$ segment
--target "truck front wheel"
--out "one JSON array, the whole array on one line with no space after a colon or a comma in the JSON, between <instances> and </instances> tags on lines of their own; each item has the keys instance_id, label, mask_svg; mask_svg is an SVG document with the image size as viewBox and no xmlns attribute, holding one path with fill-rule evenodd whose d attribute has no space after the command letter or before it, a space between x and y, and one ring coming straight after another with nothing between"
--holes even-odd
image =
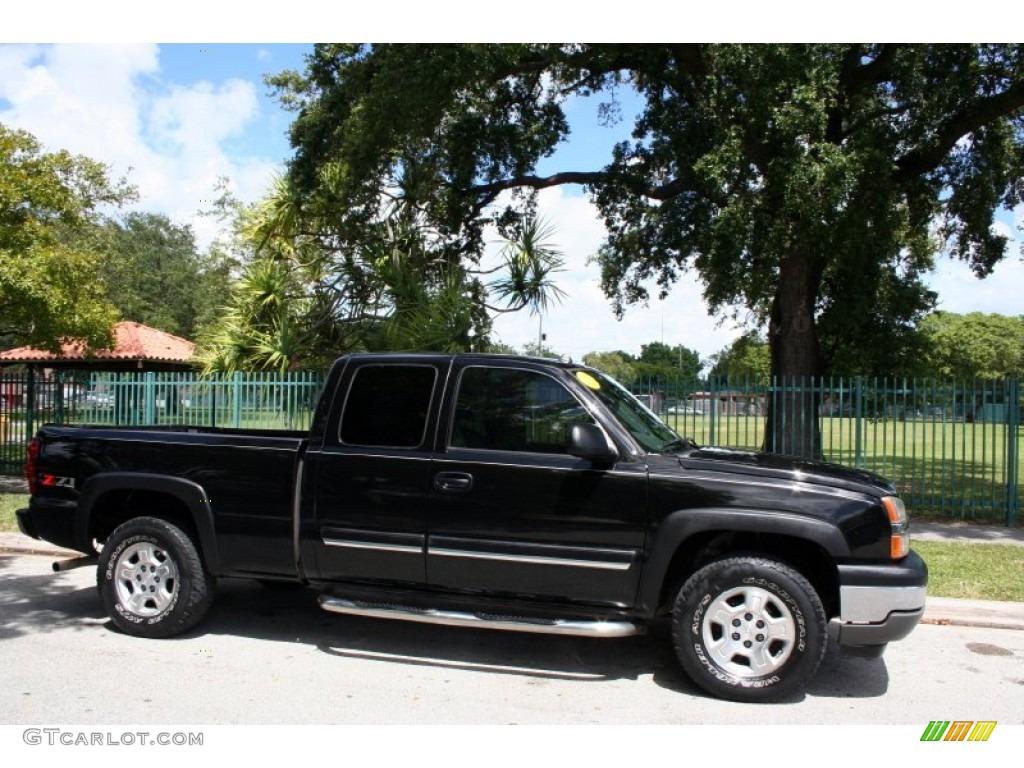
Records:
<instances>
[{"instance_id":1,"label":"truck front wheel","mask_svg":"<svg viewBox=\"0 0 1024 768\"><path fill-rule=\"evenodd\" d=\"M130 635L152 638L170 637L186 631L202 619L212 604L214 581L206 572L192 539L177 526L159 518L141 517L127 521L112 532L102 550L97 567L97 583L104 607L116 627Z\"/></svg>"},{"instance_id":2,"label":"truck front wheel","mask_svg":"<svg viewBox=\"0 0 1024 768\"><path fill-rule=\"evenodd\" d=\"M797 571L777 561L759 557L733 557L712 562L700 569L687 580L677 596L672 617L673 639L677 655L685 671L696 684L718 697L742 702L763 702L782 698L798 690L813 677L824 655L827 644L827 621L820 599L811 584Z\"/></svg>"}]
</instances>

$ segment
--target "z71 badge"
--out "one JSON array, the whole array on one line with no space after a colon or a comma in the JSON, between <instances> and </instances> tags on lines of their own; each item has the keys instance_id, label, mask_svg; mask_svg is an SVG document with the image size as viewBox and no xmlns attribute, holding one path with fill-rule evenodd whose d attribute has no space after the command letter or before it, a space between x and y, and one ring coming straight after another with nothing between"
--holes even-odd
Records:
<instances>
[{"instance_id":1,"label":"z71 badge","mask_svg":"<svg viewBox=\"0 0 1024 768\"><path fill-rule=\"evenodd\" d=\"M46 487L60 487L74 489L75 487L75 479L72 477L65 477L47 474L42 475L41 484Z\"/></svg>"}]
</instances>

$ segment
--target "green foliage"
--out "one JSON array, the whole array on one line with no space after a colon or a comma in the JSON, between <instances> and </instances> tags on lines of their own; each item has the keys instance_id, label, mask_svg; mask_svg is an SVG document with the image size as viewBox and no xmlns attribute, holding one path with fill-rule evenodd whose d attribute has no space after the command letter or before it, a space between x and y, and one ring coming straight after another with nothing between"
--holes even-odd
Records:
<instances>
[{"instance_id":1,"label":"green foliage","mask_svg":"<svg viewBox=\"0 0 1024 768\"><path fill-rule=\"evenodd\" d=\"M107 178L105 167L95 161L63 151L46 152L30 134L0 125L0 337L5 345L28 344L59 352L61 340L72 338L84 339L93 348L109 347L118 312L109 301L101 277L99 255L88 247L87 237L99 220L102 208L129 201L135 192L123 181L113 182Z\"/></svg>"},{"instance_id":2,"label":"green foliage","mask_svg":"<svg viewBox=\"0 0 1024 768\"><path fill-rule=\"evenodd\" d=\"M290 179L279 179L271 195L248 209L225 198L219 208L235 222L232 242L221 247L247 266L218 321L201 340L200 354L208 371L320 367L346 351L459 351L488 349L493 313L523 310L541 312L563 295L551 279L562 267L562 257L550 240L552 228L530 217L509 228L493 269L481 271L452 252L443 235L426 223L420 211L402 197L393 197L376 212L358 241L347 241L348 225L318 199L299 201Z\"/></svg>"},{"instance_id":3,"label":"green foliage","mask_svg":"<svg viewBox=\"0 0 1024 768\"><path fill-rule=\"evenodd\" d=\"M590 352L583 357L584 364L602 371L626 386L631 384L636 380L637 375L635 366L620 352Z\"/></svg>"},{"instance_id":4,"label":"green foliage","mask_svg":"<svg viewBox=\"0 0 1024 768\"><path fill-rule=\"evenodd\" d=\"M748 379L756 381L767 381L770 377L770 367L771 359L769 345L755 332L748 332L735 340L731 345L712 356L711 376L728 377L735 379Z\"/></svg>"},{"instance_id":5,"label":"green foliage","mask_svg":"<svg viewBox=\"0 0 1024 768\"><path fill-rule=\"evenodd\" d=\"M211 322L228 289L229 271L216 252L200 256L190 227L174 224L166 215L134 212L102 224L92 235L93 247L103 253L100 272L109 296L123 319L135 321L187 338L195 338L198 328Z\"/></svg>"},{"instance_id":6,"label":"green foliage","mask_svg":"<svg viewBox=\"0 0 1024 768\"><path fill-rule=\"evenodd\" d=\"M490 285L498 300L504 301L506 306L498 311L504 312L528 309L532 315L547 311L553 304L560 303L566 295L552 280L553 275L564 270L564 259L561 252L552 245L555 227L536 218L531 217L522 222L518 236L514 238L506 238L500 257L503 274Z\"/></svg>"},{"instance_id":7,"label":"green foliage","mask_svg":"<svg viewBox=\"0 0 1024 768\"><path fill-rule=\"evenodd\" d=\"M497 354L516 355L520 354L519 350L510 345L492 340L491 339L481 351L492 354Z\"/></svg>"},{"instance_id":8,"label":"green foliage","mask_svg":"<svg viewBox=\"0 0 1024 768\"><path fill-rule=\"evenodd\" d=\"M674 378L695 379L699 376L702 364L698 353L681 345L673 347L663 343L655 341L641 346L641 354L634 367L638 376L647 377Z\"/></svg>"},{"instance_id":9,"label":"green foliage","mask_svg":"<svg viewBox=\"0 0 1024 768\"><path fill-rule=\"evenodd\" d=\"M944 312L935 312L924 319L921 325L921 333L927 346L928 375L945 377L997 379L1008 376L1020 378L1024 373L1024 316L1011 317L995 314L973 313L962 315Z\"/></svg>"},{"instance_id":10,"label":"green foliage","mask_svg":"<svg viewBox=\"0 0 1024 768\"><path fill-rule=\"evenodd\" d=\"M561 359L562 355L542 342L529 342L524 345L522 354L527 356L548 358L557 359Z\"/></svg>"},{"instance_id":11,"label":"green foliage","mask_svg":"<svg viewBox=\"0 0 1024 768\"><path fill-rule=\"evenodd\" d=\"M229 372L257 369L286 371L306 362L301 335L296 331L305 306L293 273L285 262L266 258L250 262L233 288L230 303L219 319L201 339L199 357L207 373L215 371Z\"/></svg>"}]
</instances>

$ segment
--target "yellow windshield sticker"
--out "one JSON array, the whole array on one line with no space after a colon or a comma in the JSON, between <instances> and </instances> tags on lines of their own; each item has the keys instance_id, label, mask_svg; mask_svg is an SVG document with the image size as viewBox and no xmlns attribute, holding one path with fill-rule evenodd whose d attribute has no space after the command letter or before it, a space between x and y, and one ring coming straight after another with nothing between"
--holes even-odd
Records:
<instances>
[{"instance_id":1,"label":"yellow windshield sticker","mask_svg":"<svg viewBox=\"0 0 1024 768\"><path fill-rule=\"evenodd\" d=\"M592 390L601 390L601 383L592 375L585 371L576 371L576 377L583 385Z\"/></svg>"}]
</instances>

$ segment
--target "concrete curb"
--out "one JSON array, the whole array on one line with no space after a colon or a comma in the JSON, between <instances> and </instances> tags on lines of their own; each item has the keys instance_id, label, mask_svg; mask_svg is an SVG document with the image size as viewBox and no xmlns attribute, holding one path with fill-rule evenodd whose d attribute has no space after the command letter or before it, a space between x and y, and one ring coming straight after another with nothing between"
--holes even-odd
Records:
<instances>
[{"instance_id":1,"label":"concrete curb","mask_svg":"<svg viewBox=\"0 0 1024 768\"><path fill-rule=\"evenodd\" d=\"M82 553L58 547L45 541L36 540L19 533L11 533L0 533L0 552L16 554L24 554L53 557L63 559L82 556Z\"/></svg>"},{"instance_id":2,"label":"concrete curb","mask_svg":"<svg viewBox=\"0 0 1024 768\"><path fill-rule=\"evenodd\" d=\"M922 623L936 625L945 625L966 626L996 629L1024 630L1024 603L1004 601L970 600L931 597L926 598L926 608Z\"/></svg>"}]
</instances>

